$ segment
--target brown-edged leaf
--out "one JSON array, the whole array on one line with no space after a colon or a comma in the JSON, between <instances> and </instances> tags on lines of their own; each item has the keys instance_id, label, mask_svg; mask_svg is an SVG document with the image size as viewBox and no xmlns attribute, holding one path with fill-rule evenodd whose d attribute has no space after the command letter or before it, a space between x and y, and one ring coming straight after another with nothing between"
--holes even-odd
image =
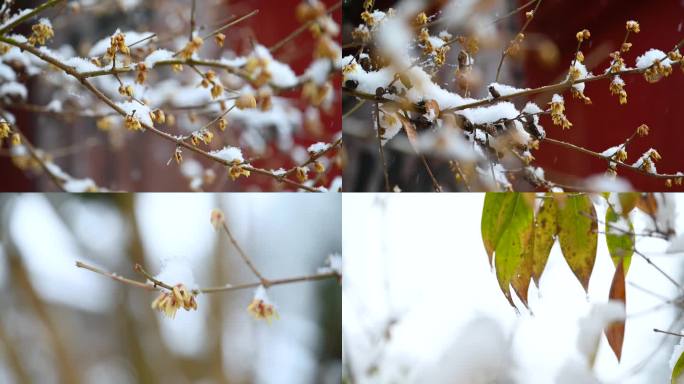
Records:
<instances>
[{"instance_id":1,"label":"brown-edged leaf","mask_svg":"<svg viewBox=\"0 0 684 384\"><path fill-rule=\"evenodd\" d=\"M559 241L563 255L572 271L581 283L584 289L588 291L589 280L593 269L596 256L598 237L598 228L596 218L596 211L588 194L568 195L563 203L559 202L558 209Z\"/></svg>"},{"instance_id":2,"label":"brown-edged leaf","mask_svg":"<svg viewBox=\"0 0 684 384\"><path fill-rule=\"evenodd\" d=\"M505 226L495 250L494 261L497 279L502 290L505 296L511 305L515 307L510 292L510 285L514 277L518 271L523 258L524 253L528 249L533 227L533 209L526 198L520 193L507 193L513 196L512 208L509 221Z\"/></svg>"},{"instance_id":3,"label":"brown-edged leaf","mask_svg":"<svg viewBox=\"0 0 684 384\"><path fill-rule=\"evenodd\" d=\"M605 333L610 346L617 358L620 362L625 332L625 321L622 320L611 324L606 328ZM619 301L626 305L625 275L622 263L618 263L611 285L609 295L609 300Z\"/></svg>"},{"instance_id":4,"label":"brown-edged leaf","mask_svg":"<svg viewBox=\"0 0 684 384\"><path fill-rule=\"evenodd\" d=\"M636 206L638 208L650 216L655 216L658 210L658 204L653 193L643 193L637 201Z\"/></svg>"},{"instance_id":5,"label":"brown-edged leaf","mask_svg":"<svg viewBox=\"0 0 684 384\"><path fill-rule=\"evenodd\" d=\"M533 265L534 261L533 257L534 245L534 237L531 233L529 236L529 241L523 252L522 259L518 268L511 281L511 285L525 307L529 309L528 302L528 296L529 286L532 279L533 271Z\"/></svg>"},{"instance_id":6,"label":"brown-edged leaf","mask_svg":"<svg viewBox=\"0 0 684 384\"><path fill-rule=\"evenodd\" d=\"M548 193L542 202L536 216L535 221L532 260L533 258L532 276L536 285L539 286L539 280L542 274L548 259L553 244L558 233L557 212L557 205L556 200Z\"/></svg>"}]
</instances>

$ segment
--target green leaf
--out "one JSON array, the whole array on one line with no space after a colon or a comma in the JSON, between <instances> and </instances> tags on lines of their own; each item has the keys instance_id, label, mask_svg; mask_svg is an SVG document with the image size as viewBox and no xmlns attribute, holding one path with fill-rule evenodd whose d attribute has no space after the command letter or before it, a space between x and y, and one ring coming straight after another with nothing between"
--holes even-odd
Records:
<instances>
[{"instance_id":1,"label":"green leaf","mask_svg":"<svg viewBox=\"0 0 684 384\"><path fill-rule=\"evenodd\" d=\"M673 369L671 377L671 384L676 384L680 381L679 380L684 372L684 352L681 353Z\"/></svg>"},{"instance_id":2,"label":"green leaf","mask_svg":"<svg viewBox=\"0 0 684 384\"><path fill-rule=\"evenodd\" d=\"M557 210L557 204L555 199L551 198L551 194L547 194L545 199L541 203L539 210L535 219L532 260L532 276L536 285L539 286L539 281L548 259L553 244L558 233Z\"/></svg>"},{"instance_id":3,"label":"green leaf","mask_svg":"<svg viewBox=\"0 0 684 384\"><path fill-rule=\"evenodd\" d=\"M558 216L559 232L559 241L563 255L571 269L586 291L593 268L596 256L598 236L595 208L587 194L569 195L563 204L559 204Z\"/></svg>"},{"instance_id":4,"label":"green leaf","mask_svg":"<svg viewBox=\"0 0 684 384\"><path fill-rule=\"evenodd\" d=\"M534 214L532 206L525 197L520 193L508 193L512 198L512 203L510 219L505 225L499 241L496 247L494 261L497 278L501 289L511 305L514 306L510 292L510 285L512 280L517 274L524 255L529 245L533 227Z\"/></svg>"},{"instance_id":5,"label":"green leaf","mask_svg":"<svg viewBox=\"0 0 684 384\"><path fill-rule=\"evenodd\" d=\"M485 195L481 224L481 232L484 245L487 252L490 266L492 265L493 254L504 230L510 220L515 198L514 193L504 193L490 192Z\"/></svg>"},{"instance_id":6,"label":"green leaf","mask_svg":"<svg viewBox=\"0 0 684 384\"><path fill-rule=\"evenodd\" d=\"M631 220L628 216L623 216L619 214L614 210L611 204L606 211L605 224L606 240L613 263L617 266L622 258L623 262L625 276L629 268L634 251L635 237L633 224Z\"/></svg>"}]
</instances>

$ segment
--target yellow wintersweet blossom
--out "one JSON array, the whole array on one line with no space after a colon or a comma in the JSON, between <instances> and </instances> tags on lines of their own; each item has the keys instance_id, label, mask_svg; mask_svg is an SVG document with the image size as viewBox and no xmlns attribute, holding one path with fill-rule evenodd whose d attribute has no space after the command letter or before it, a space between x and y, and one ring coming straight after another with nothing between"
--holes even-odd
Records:
<instances>
[{"instance_id":1,"label":"yellow wintersweet blossom","mask_svg":"<svg viewBox=\"0 0 684 384\"><path fill-rule=\"evenodd\" d=\"M225 220L225 218L224 214L221 210L217 209L212 209L210 217L210 221L215 230L219 230L222 226Z\"/></svg>"},{"instance_id":2,"label":"yellow wintersweet blossom","mask_svg":"<svg viewBox=\"0 0 684 384\"><path fill-rule=\"evenodd\" d=\"M248 305L247 310L255 319L260 320L266 320L270 324L274 318L279 320L279 315L276 310L274 305L270 301L266 293L266 290L263 285L260 285L255 292L252 302Z\"/></svg>"},{"instance_id":3,"label":"yellow wintersweet blossom","mask_svg":"<svg viewBox=\"0 0 684 384\"><path fill-rule=\"evenodd\" d=\"M188 311L197 309L197 303L195 299L195 295L182 284L179 283L175 285L171 291L162 292L151 304L152 309L158 310L168 317L174 318L176 313L179 308L182 308Z\"/></svg>"}]
</instances>

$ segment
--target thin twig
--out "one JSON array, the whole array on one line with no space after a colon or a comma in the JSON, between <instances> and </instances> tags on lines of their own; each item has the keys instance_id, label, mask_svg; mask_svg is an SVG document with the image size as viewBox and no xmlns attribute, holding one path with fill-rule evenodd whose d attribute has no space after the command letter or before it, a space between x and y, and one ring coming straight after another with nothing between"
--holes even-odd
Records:
<instances>
[{"instance_id":1,"label":"thin twig","mask_svg":"<svg viewBox=\"0 0 684 384\"><path fill-rule=\"evenodd\" d=\"M318 21L317 19L313 19L304 24L291 33L283 39L271 46L268 50L272 53L278 50L290 41L300 34L305 31L313 24ZM327 13L331 13L341 7L343 1L339 1L334 5L327 10Z\"/></svg>"},{"instance_id":2,"label":"thin twig","mask_svg":"<svg viewBox=\"0 0 684 384\"><path fill-rule=\"evenodd\" d=\"M20 24L45 10L56 5L65 0L49 0L22 16L0 29L0 35L3 35L10 31L15 27Z\"/></svg>"},{"instance_id":3,"label":"thin twig","mask_svg":"<svg viewBox=\"0 0 684 384\"><path fill-rule=\"evenodd\" d=\"M376 125L377 123L376 129L376 133L381 161L384 176L385 188L386 192L390 192L389 177L384 152L382 141L380 119L379 103L375 103Z\"/></svg>"},{"instance_id":4,"label":"thin twig","mask_svg":"<svg viewBox=\"0 0 684 384\"><path fill-rule=\"evenodd\" d=\"M670 331L661 330L656 328L654 328L653 331L657 333L661 333L674 336L683 337L684 337L684 334L672 332Z\"/></svg>"},{"instance_id":5,"label":"thin twig","mask_svg":"<svg viewBox=\"0 0 684 384\"><path fill-rule=\"evenodd\" d=\"M523 26L516 36L516 37L524 32L534 17L540 5L542 0L537 0L537 4L532 12L532 17L527 18L527 19ZM497 69L495 81L498 82L502 66L504 59L508 56L509 48L510 47L506 47L502 53Z\"/></svg>"},{"instance_id":6,"label":"thin twig","mask_svg":"<svg viewBox=\"0 0 684 384\"><path fill-rule=\"evenodd\" d=\"M602 154L571 143L566 142L546 137L541 140L543 141L551 143L586 154L610 162L608 163L619 165L617 166L655 178L664 179L668 179L682 177L682 174L661 174L648 172L638 167L633 166L620 161L615 160L611 157Z\"/></svg>"},{"instance_id":7,"label":"thin twig","mask_svg":"<svg viewBox=\"0 0 684 384\"><path fill-rule=\"evenodd\" d=\"M78 261L75 263L76 267L86 269L99 274L110 278L116 281L135 286L141 288L149 290L154 290L157 288L155 286L142 282L126 278L117 274L105 271L96 267Z\"/></svg>"},{"instance_id":8,"label":"thin twig","mask_svg":"<svg viewBox=\"0 0 684 384\"><path fill-rule=\"evenodd\" d=\"M225 220L222 221L222 227L229 238L230 241L236 249L241 258L259 280L264 287L268 287L271 283L261 274L253 263L251 259L241 248L229 229Z\"/></svg>"},{"instance_id":9,"label":"thin twig","mask_svg":"<svg viewBox=\"0 0 684 384\"><path fill-rule=\"evenodd\" d=\"M425 156L421 154L420 157L423 164L430 178L433 185L435 192L442 192L442 188L439 183L436 179L429 165Z\"/></svg>"},{"instance_id":10,"label":"thin twig","mask_svg":"<svg viewBox=\"0 0 684 384\"><path fill-rule=\"evenodd\" d=\"M157 290L164 289L171 290L174 288L168 284L158 280L150 275L141 268L141 272L151 281L156 282L156 285L125 278L114 273L108 272L98 268L79 261L76 261L76 267L85 269L112 279L116 281L136 287L148 290ZM269 280L269 286L281 285L302 282L318 281L333 278L340 279L342 276L335 272L328 272ZM222 286L199 288L192 291L193 294L202 293L211 293L232 291L259 287L263 282L256 282L233 285L229 284Z\"/></svg>"}]
</instances>

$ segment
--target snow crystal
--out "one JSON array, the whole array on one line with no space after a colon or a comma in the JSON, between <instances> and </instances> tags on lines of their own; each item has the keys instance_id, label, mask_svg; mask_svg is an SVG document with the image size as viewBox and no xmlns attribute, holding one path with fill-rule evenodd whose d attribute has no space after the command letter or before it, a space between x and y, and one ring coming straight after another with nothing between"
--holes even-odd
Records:
<instances>
[{"instance_id":1,"label":"snow crystal","mask_svg":"<svg viewBox=\"0 0 684 384\"><path fill-rule=\"evenodd\" d=\"M27 98L27 89L23 84L12 81L0 85L0 97L10 96L18 97L24 100Z\"/></svg>"},{"instance_id":2,"label":"snow crystal","mask_svg":"<svg viewBox=\"0 0 684 384\"><path fill-rule=\"evenodd\" d=\"M492 123L501 119L512 119L518 116L519 112L511 102L503 102L490 106L467 109L459 112L458 113L466 118L474 124L481 124Z\"/></svg>"},{"instance_id":3,"label":"snow crystal","mask_svg":"<svg viewBox=\"0 0 684 384\"><path fill-rule=\"evenodd\" d=\"M220 150L210 152L211 155L217 158L224 160L229 163L235 163L239 164L244 163L244 159L240 148L227 146Z\"/></svg>"},{"instance_id":4,"label":"snow crystal","mask_svg":"<svg viewBox=\"0 0 684 384\"><path fill-rule=\"evenodd\" d=\"M28 9L23 9L16 13L6 20L6 22L1 25L0 24L0 29L2 29L8 26L20 18L24 16L33 11L33 9L31 8L26 8Z\"/></svg>"},{"instance_id":5,"label":"snow crystal","mask_svg":"<svg viewBox=\"0 0 684 384\"><path fill-rule=\"evenodd\" d=\"M132 114L136 118L144 125L153 126L153 123L150 116L150 109L147 105L141 104L137 102L120 102L116 104L128 115Z\"/></svg>"},{"instance_id":6,"label":"snow crystal","mask_svg":"<svg viewBox=\"0 0 684 384\"><path fill-rule=\"evenodd\" d=\"M95 43L88 53L90 57L100 56L105 54L111 43L111 37L109 36L102 39ZM147 38L154 34L151 32L145 32L141 33L133 31L124 32L125 38L125 43L128 47L132 44ZM143 47L152 42L156 40L156 37L153 37L139 43L133 47L138 48ZM119 28L111 35L115 35L121 32Z\"/></svg>"},{"instance_id":7,"label":"snow crystal","mask_svg":"<svg viewBox=\"0 0 684 384\"><path fill-rule=\"evenodd\" d=\"M587 70L584 64L580 63L579 61L575 60L574 64L574 68L576 68L579 73L579 78L578 76L577 80L582 79L584 79L591 75ZM585 88L585 83L583 82L581 83L573 84L572 87L581 93L583 93Z\"/></svg>"},{"instance_id":8,"label":"snow crystal","mask_svg":"<svg viewBox=\"0 0 684 384\"><path fill-rule=\"evenodd\" d=\"M96 71L102 69L96 65L88 60L80 57L73 57L63 61L63 63L69 66L74 68L76 71L80 73Z\"/></svg>"},{"instance_id":9,"label":"snow crystal","mask_svg":"<svg viewBox=\"0 0 684 384\"><path fill-rule=\"evenodd\" d=\"M145 57L144 63L147 68L153 68L159 61L169 60L173 59L173 52L165 49L157 49Z\"/></svg>"},{"instance_id":10,"label":"snow crystal","mask_svg":"<svg viewBox=\"0 0 684 384\"><path fill-rule=\"evenodd\" d=\"M228 116L232 122L238 122L245 125L245 134L253 133L255 132L265 134L267 132L272 132L274 127L277 135L277 147L282 150L290 150L294 144L292 134L295 129L301 126L302 122L302 118L300 110L291 106L287 100L279 97L272 97L273 107L267 111L263 111L259 109L233 109ZM304 149L304 153L307 159L308 155Z\"/></svg>"},{"instance_id":11,"label":"snow crystal","mask_svg":"<svg viewBox=\"0 0 684 384\"><path fill-rule=\"evenodd\" d=\"M594 304L587 316L579 320L579 330L577 342L577 346L581 354L588 359L595 354L603 331L611 323L625 319L625 308L624 303L616 301L610 301L606 303Z\"/></svg>"},{"instance_id":12,"label":"snow crystal","mask_svg":"<svg viewBox=\"0 0 684 384\"><path fill-rule=\"evenodd\" d=\"M15 157L19 157L28 156L29 154L28 149L23 145L15 145L11 146L10 151L11 156Z\"/></svg>"},{"instance_id":13,"label":"snow crystal","mask_svg":"<svg viewBox=\"0 0 684 384\"><path fill-rule=\"evenodd\" d=\"M343 181L342 177L338 176L334 178L330 184L329 189L329 190L333 192L340 192L343 185L342 183Z\"/></svg>"},{"instance_id":14,"label":"snow crystal","mask_svg":"<svg viewBox=\"0 0 684 384\"><path fill-rule=\"evenodd\" d=\"M284 176L287 172L285 169L281 168L275 170L271 170L271 173L276 176L281 177L279 176Z\"/></svg>"},{"instance_id":15,"label":"snow crystal","mask_svg":"<svg viewBox=\"0 0 684 384\"><path fill-rule=\"evenodd\" d=\"M376 45L382 54L390 58L392 62L401 67L408 67L410 64L409 52L408 52L413 37L410 31L406 26L401 17L395 17L386 20L377 27L377 31L375 38Z\"/></svg>"},{"instance_id":16,"label":"snow crystal","mask_svg":"<svg viewBox=\"0 0 684 384\"><path fill-rule=\"evenodd\" d=\"M325 262L325 266L318 268L317 272L320 274L329 273L333 272L339 275L343 274L342 273L342 256L336 252L335 254L331 254L327 257Z\"/></svg>"},{"instance_id":17,"label":"snow crystal","mask_svg":"<svg viewBox=\"0 0 684 384\"><path fill-rule=\"evenodd\" d=\"M636 59L636 67L640 69L644 69L649 67L654 64L655 60L660 60L662 65L666 66L670 66L670 62L666 55L663 51L656 49L650 49Z\"/></svg>"},{"instance_id":18,"label":"snow crystal","mask_svg":"<svg viewBox=\"0 0 684 384\"><path fill-rule=\"evenodd\" d=\"M529 88L515 88L515 87L503 84L496 83L492 83L488 86L491 87L498 92L500 96L505 96L516 93L524 91L529 90Z\"/></svg>"},{"instance_id":19,"label":"snow crystal","mask_svg":"<svg viewBox=\"0 0 684 384\"><path fill-rule=\"evenodd\" d=\"M477 156L473 149L472 144L467 141L459 130L453 129L440 129L436 131L424 133L418 137L418 148L420 152L429 153L436 156L441 156L450 159L455 159L465 161L473 161L477 160ZM408 139L406 141L404 150L413 152L409 146Z\"/></svg>"},{"instance_id":20,"label":"snow crystal","mask_svg":"<svg viewBox=\"0 0 684 384\"><path fill-rule=\"evenodd\" d=\"M291 87L297 84L297 77L291 68L287 65L274 59L267 48L261 45L257 45L254 50L254 55L258 58L267 60L268 64L267 68L272 77L272 84L278 87L283 88Z\"/></svg>"},{"instance_id":21,"label":"snow crystal","mask_svg":"<svg viewBox=\"0 0 684 384\"><path fill-rule=\"evenodd\" d=\"M611 157L615 155L621 148L620 144L619 146L614 146L609 148L605 150L601 153L604 157Z\"/></svg>"},{"instance_id":22,"label":"snow crystal","mask_svg":"<svg viewBox=\"0 0 684 384\"><path fill-rule=\"evenodd\" d=\"M259 300L263 301L264 304L269 305L273 305L273 304L268 296L265 288L263 285L259 285L255 291L254 294L254 300Z\"/></svg>"},{"instance_id":23,"label":"snow crystal","mask_svg":"<svg viewBox=\"0 0 684 384\"><path fill-rule=\"evenodd\" d=\"M45 162L45 166L50 173L58 178L62 180L68 180L73 178L68 174L63 171L59 166L54 163L47 161L49 162Z\"/></svg>"},{"instance_id":24,"label":"snow crystal","mask_svg":"<svg viewBox=\"0 0 684 384\"><path fill-rule=\"evenodd\" d=\"M89 178L81 179L76 179L70 178L64 182L63 187L67 192L76 193L81 193L86 192L97 189L97 185L93 180Z\"/></svg>"},{"instance_id":25,"label":"snow crystal","mask_svg":"<svg viewBox=\"0 0 684 384\"><path fill-rule=\"evenodd\" d=\"M40 20L39 18L39 23L50 27L52 28L52 25L49 19L45 18L41 18Z\"/></svg>"},{"instance_id":26,"label":"snow crystal","mask_svg":"<svg viewBox=\"0 0 684 384\"><path fill-rule=\"evenodd\" d=\"M385 145L387 141L391 140L394 137L400 132L403 126L401 122L398 118L394 117L393 119L389 117L391 115L384 112L385 111L380 111L380 126L385 129L384 135L382 136L381 145ZM375 122L374 127L377 131L377 121L373 121Z\"/></svg>"},{"instance_id":27,"label":"snow crystal","mask_svg":"<svg viewBox=\"0 0 684 384\"><path fill-rule=\"evenodd\" d=\"M60 100L56 99L55 99L46 105L46 109L49 111L54 112L58 112L56 113L62 112L62 103Z\"/></svg>"},{"instance_id":28,"label":"snow crystal","mask_svg":"<svg viewBox=\"0 0 684 384\"><path fill-rule=\"evenodd\" d=\"M631 165L634 167L641 168L646 160L650 159L651 155L656 151L652 148L651 147L648 151L644 152L640 158L635 162ZM653 174L657 174L657 170L654 162L650 160L650 165L646 171Z\"/></svg>"},{"instance_id":29,"label":"snow crystal","mask_svg":"<svg viewBox=\"0 0 684 384\"><path fill-rule=\"evenodd\" d=\"M430 36L428 39L433 48L437 49L441 47L445 44L445 41L440 38L434 36Z\"/></svg>"},{"instance_id":30,"label":"snow crystal","mask_svg":"<svg viewBox=\"0 0 684 384\"><path fill-rule=\"evenodd\" d=\"M375 94L376 89L380 87L385 87L392 82L394 75L393 71L388 66L377 71L366 72L358 63L353 69L344 74L344 81L357 81L358 83L357 90L364 93Z\"/></svg>"},{"instance_id":31,"label":"snow crystal","mask_svg":"<svg viewBox=\"0 0 684 384\"><path fill-rule=\"evenodd\" d=\"M168 258L163 260L162 261L162 266L159 274L155 276L156 279L170 285L173 285L181 283L191 290L198 288L193 275L192 269L188 261L180 258Z\"/></svg>"},{"instance_id":32,"label":"snow crystal","mask_svg":"<svg viewBox=\"0 0 684 384\"><path fill-rule=\"evenodd\" d=\"M332 64L330 60L326 59L319 59L314 61L313 61L309 67L305 72L304 76L319 85L323 85L327 82L329 75L332 70Z\"/></svg>"},{"instance_id":33,"label":"snow crystal","mask_svg":"<svg viewBox=\"0 0 684 384\"><path fill-rule=\"evenodd\" d=\"M321 152L326 151L329 147L330 149L330 144L322 142L318 142L318 143L313 144L307 148L307 151L312 154L317 154Z\"/></svg>"},{"instance_id":34,"label":"snow crystal","mask_svg":"<svg viewBox=\"0 0 684 384\"><path fill-rule=\"evenodd\" d=\"M532 102L528 102L525 106L522 111L523 112L531 114L538 114L543 112L543 110L536 104Z\"/></svg>"},{"instance_id":35,"label":"snow crystal","mask_svg":"<svg viewBox=\"0 0 684 384\"><path fill-rule=\"evenodd\" d=\"M16 75L13 69L9 66L5 64L1 63L0 64L0 79L4 80L5 81L15 81L16 79Z\"/></svg>"},{"instance_id":36,"label":"snow crystal","mask_svg":"<svg viewBox=\"0 0 684 384\"><path fill-rule=\"evenodd\" d=\"M3 62L8 63L16 62L17 63L24 67L29 67L31 64L30 54L26 52L22 52L18 47L11 47L4 55L0 56Z\"/></svg>"}]
</instances>

